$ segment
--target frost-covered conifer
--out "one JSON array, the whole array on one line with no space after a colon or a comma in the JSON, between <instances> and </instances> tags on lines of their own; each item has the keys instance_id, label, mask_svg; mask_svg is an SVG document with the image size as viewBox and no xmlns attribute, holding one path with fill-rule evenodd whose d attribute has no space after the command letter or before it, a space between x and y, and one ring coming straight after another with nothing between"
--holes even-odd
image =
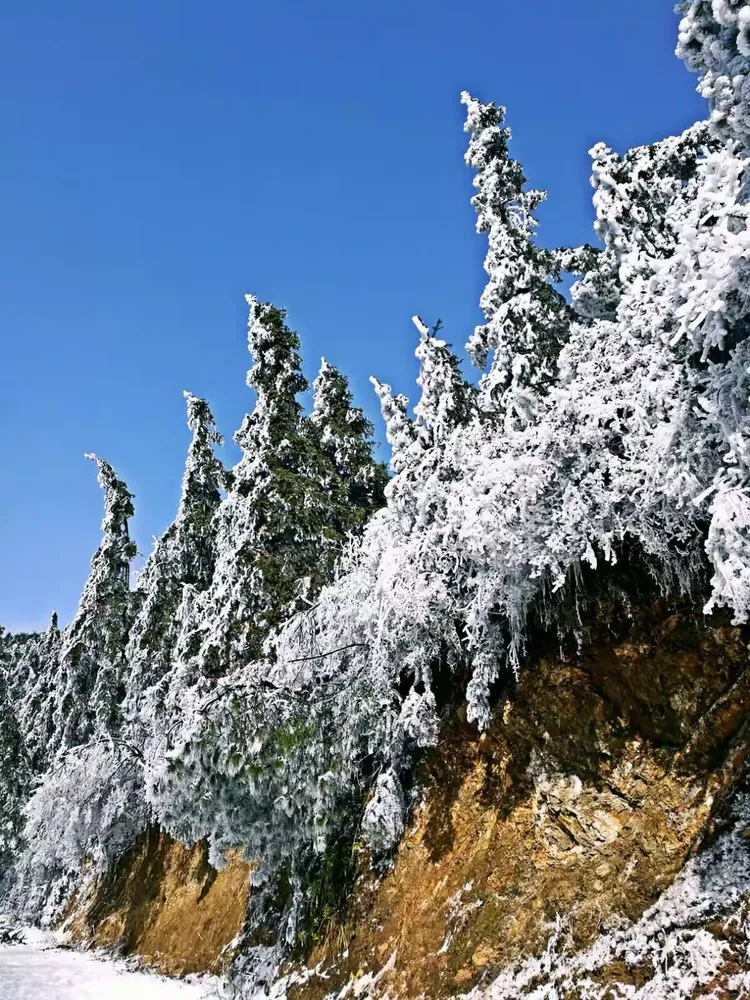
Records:
<instances>
[{"instance_id":1,"label":"frost-covered conifer","mask_svg":"<svg viewBox=\"0 0 750 1000\"><path fill-rule=\"evenodd\" d=\"M27 633L9 634L0 632L0 648L6 671L7 694L14 703L24 698L38 675L39 671L38 657L40 633Z\"/></svg>"},{"instance_id":2,"label":"frost-covered conifer","mask_svg":"<svg viewBox=\"0 0 750 1000\"><path fill-rule=\"evenodd\" d=\"M309 475L320 479L327 509L325 514L326 530L320 536L328 551L322 554L328 564L327 579L332 578L334 567L351 535L359 533L373 512L384 504L384 489L389 477L385 466L374 459L373 427L360 408L353 405L353 399L346 377L323 358L320 370L313 384L313 407L308 426L314 445L311 455L314 464Z\"/></svg>"},{"instance_id":3,"label":"frost-covered conifer","mask_svg":"<svg viewBox=\"0 0 750 1000\"><path fill-rule=\"evenodd\" d=\"M223 442L206 401L186 392L188 423L192 435L183 476L181 498L175 520L155 543L154 548L138 576L138 612L129 635L127 655L129 672L126 711L132 722L141 714L158 712L166 693L162 681L169 672L182 619L181 607L186 586L196 592L204 591L212 581L216 555L216 532L215 515L228 482L227 473L214 452L214 446ZM148 691L148 704L144 704L144 695Z\"/></svg>"},{"instance_id":4,"label":"frost-covered conifer","mask_svg":"<svg viewBox=\"0 0 750 1000\"><path fill-rule=\"evenodd\" d=\"M489 247L484 266L489 279L480 301L487 323L476 328L467 345L470 356L483 369L491 356L490 368L481 383L484 408L499 411L510 426L528 423L554 377L557 354L568 336L569 312L565 299L553 286L559 276L557 255L536 245L533 238L537 223L533 215L546 196L542 191L525 190L526 180L520 164L509 156L510 130L504 125L506 109L492 104L483 104L464 91L461 102L467 107L465 131L471 134L465 162L476 171L473 204L477 213L477 231L488 235Z\"/></svg>"},{"instance_id":5,"label":"frost-covered conifer","mask_svg":"<svg viewBox=\"0 0 750 1000\"><path fill-rule=\"evenodd\" d=\"M8 694L5 676L0 668L0 895L6 885L13 862L19 851L24 822L23 809L31 787L31 773L26 750L13 705Z\"/></svg>"},{"instance_id":6,"label":"frost-covered conifer","mask_svg":"<svg viewBox=\"0 0 750 1000\"><path fill-rule=\"evenodd\" d=\"M372 512L383 504L383 490L388 477L384 465L374 459L373 427L360 408L353 405L353 399L346 376L323 358L319 373L313 384L313 408L310 420L319 435L319 447L335 471L343 488L342 501L349 509L349 525L342 525L342 531L353 530L362 526Z\"/></svg>"},{"instance_id":7,"label":"frost-covered conifer","mask_svg":"<svg viewBox=\"0 0 750 1000\"><path fill-rule=\"evenodd\" d=\"M208 591L194 596L181 612L181 633L175 651L171 706L180 725L170 738L174 748L165 762L155 761L148 777L149 796L163 822L175 833L192 839L209 835L218 861L224 848L241 843L255 858L266 858L271 870L320 839L329 811L351 779L352 763L365 752L358 729L346 733L349 754L343 756L336 734L337 705L359 703L359 718L368 719L378 706L340 684L334 697L325 680L333 664L314 658L308 664L316 678L310 683L296 671L262 662L263 645L273 626L296 612L299 621L322 584L332 578L333 560L341 554L350 533L360 531L368 514L379 504L385 472L373 459L370 424L353 404L345 378L326 363L316 381L312 416L305 419L297 395L307 386L301 373L298 337L287 327L283 311L250 298L249 344L254 363L247 380L256 393L256 405L235 438L243 451L228 495L217 513L217 565ZM327 772L340 774L337 783L325 778Z\"/></svg>"},{"instance_id":8,"label":"frost-covered conifer","mask_svg":"<svg viewBox=\"0 0 750 1000\"><path fill-rule=\"evenodd\" d=\"M599 143L591 150L593 199L596 212L595 232L604 245L604 252L597 255L592 248L582 248L578 253L579 266L571 265L571 252L558 252L562 270L586 275L572 289L573 304L578 317L593 320L614 320L625 286L633 286L636 277L631 270L642 259L666 259L673 253L680 235L671 207L688 199L696 188L699 165L707 151L718 148L705 122L699 122L680 135L648 146L636 147L621 157L604 143Z\"/></svg>"},{"instance_id":9,"label":"frost-covered conifer","mask_svg":"<svg viewBox=\"0 0 750 1000\"><path fill-rule=\"evenodd\" d=\"M421 396L414 409L416 436L423 450L437 449L439 445L444 444L457 427L467 424L476 411L476 391L462 376L459 360L448 344L436 335L442 326L439 322L432 331L420 325L420 342L415 353L420 366L417 383L421 390Z\"/></svg>"},{"instance_id":10,"label":"frost-covered conifer","mask_svg":"<svg viewBox=\"0 0 750 1000\"><path fill-rule=\"evenodd\" d=\"M29 664L24 683L23 691L17 691L13 699L19 726L26 744L30 766L35 774L42 774L48 765L55 737L55 711L59 677L59 662L62 639L57 614L53 612L48 630L39 635L27 647L25 654Z\"/></svg>"},{"instance_id":11,"label":"frost-covered conifer","mask_svg":"<svg viewBox=\"0 0 750 1000\"><path fill-rule=\"evenodd\" d=\"M306 429L298 395L308 387L301 370L298 335L287 326L283 310L248 295L250 310L248 345L254 361L246 380L256 397L254 411L245 418L235 438L243 453L233 472L232 488L217 514L217 562L213 582L203 601L196 603L194 619L202 632L199 673L216 677L259 657L268 632L323 582L325 571L317 557L325 524L325 493L315 470L314 441Z\"/></svg>"},{"instance_id":12,"label":"frost-covered conifer","mask_svg":"<svg viewBox=\"0 0 750 1000\"><path fill-rule=\"evenodd\" d=\"M185 391L188 418L187 422L193 436L188 452L182 483L181 497L176 520L168 531L179 551L179 573L182 581L203 590L210 582L215 562L215 542L213 520L223 492L229 485L229 476L214 451L214 446L223 444L223 439L217 430L209 405L205 400Z\"/></svg>"},{"instance_id":13,"label":"frost-covered conifer","mask_svg":"<svg viewBox=\"0 0 750 1000\"><path fill-rule=\"evenodd\" d=\"M374 377L370 377L371 382L379 399L386 432L386 438L391 450L390 468L396 473L401 472L408 463L408 452L412 445L416 435L412 420L408 416L408 398L400 394L394 395L391 386L386 383L382 383Z\"/></svg>"},{"instance_id":14,"label":"frost-covered conifer","mask_svg":"<svg viewBox=\"0 0 750 1000\"><path fill-rule=\"evenodd\" d=\"M104 491L105 516L102 525L103 539L91 562L91 569L73 622L65 631L61 648L55 723L55 746L67 748L85 743L96 733L109 733L117 730L120 720L120 708L124 697L125 655L129 630L133 619L133 602L130 587L130 563L137 550L129 535L128 522L134 512L132 495L108 463L94 455L88 455L97 464L99 484Z\"/></svg>"},{"instance_id":15,"label":"frost-covered conifer","mask_svg":"<svg viewBox=\"0 0 750 1000\"><path fill-rule=\"evenodd\" d=\"M416 315L413 320L420 334L420 340L415 352L419 365L417 383L421 391L419 400L414 408L414 419L401 426L401 400L405 409L405 397L393 397L390 387L375 383L380 393L387 434L393 443L395 462L391 461L396 475L386 489L392 508L401 512L403 529L409 531L410 518L423 521L442 520L442 505L445 497L444 480L457 478L449 455L451 442L458 431L465 428L478 414L476 389L463 379L458 358L446 342L436 336L442 325L438 322L431 331Z\"/></svg>"},{"instance_id":16,"label":"frost-covered conifer","mask_svg":"<svg viewBox=\"0 0 750 1000\"><path fill-rule=\"evenodd\" d=\"M683 14L679 29L677 53L686 63L689 69L700 74L699 93L708 100L711 111L711 125L722 140L738 144L739 149L747 149L750 141L750 6L744 0L682 0L677 9Z\"/></svg>"}]
</instances>

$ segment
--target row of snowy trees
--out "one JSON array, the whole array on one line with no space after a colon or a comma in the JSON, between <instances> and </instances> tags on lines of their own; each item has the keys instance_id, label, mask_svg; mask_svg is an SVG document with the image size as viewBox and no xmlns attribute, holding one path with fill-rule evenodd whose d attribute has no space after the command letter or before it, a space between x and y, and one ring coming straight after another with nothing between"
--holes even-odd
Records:
<instances>
[{"instance_id":1,"label":"row of snowy trees","mask_svg":"<svg viewBox=\"0 0 750 1000\"><path fill-rule=\"evenodd\" d=\"M546 250L536 242L536 212L544 194L528 190L521 166L512 158L504 109L463 94L478 229L488 240L482 323L466 345L481 374L477 385L467 382L448 343L418 320L419 398L415 404L375 379L391 451L391 480L372 456L371 427L352 401L344 378L325 362L315 383L313 412L303 415L299 343L280 310L249 298L254 408L236 435L243 457L229 473L212 452L219 439L206 402L187 396L191 442L177 520L157 542L132 592L129 585L131 495L109 466L97 459L105 498L104 536L74 622L60 634L55 622L44 636L4 638L5 700L14 713L1 738L0 769L18 776L4 786L10 817L1 847L21 858L16 877L42 887L92 858L105 865L150 821L188 841L208 838L217 864L226 848L240 846L256 861L257 898L268 901L283 880L276 930L279 943L294 941L306 885L342 830L366 840L376 856L388 855L405 827L414 755L438 741L441 708L437 677L467 677L468 718L483 727L491 720L493 683L522 668L529 622L555 623L583 573L632 555L664 587L706 594L707 610L728 606L740 621L750 613L750 389L747 154L750 114L750 14L737 0L683 2L678 51L699 77L712 113L680 136L619 155L601 143L592 150L597 247ZM577 276L569 302L556 287L565 272Z\"/></svg>"},{"instance_id":2,"label":"row of snowy trees","mask_svg":"<svg viewBox=\"0 0 750 1000\"><path fill-rule=\"evenodd\" d=\"M277 624L313 602L323 585L332 581L336 562L382 500L388 471L373 456L372 426L352 399L345 377L325 360L313 386L313 411L307 417L297 397L308 388L302 372L298 337L286 324L284 311L250 298L249 346L254 360L247 382L255 393L255 406L236 436L242 457L232 472L224 469L213 448L222 442L207 403L186 392L188 424L192 432L176 519L158 540L131 590L130 565L136 551L127 527L134 512L133 497L109 464L94 456L105 501L103 533L74 621L61 633L55 617L44 635L0 637L8 693L0 686L8 731L0 734L10 760L23 757L16 782L2 782L10 801L8 849L20 841L20 808L36 780L43 779L27 810L28 876L36 886L76 873L86 859L106 865L155 817L176 830L181 820L169 802L147 801L147 787L158 785L161 770L181 767L170 755L182 723L182 705L214 691L222 677L263 659L266 639Z\"/></svg>"}]
</instances>

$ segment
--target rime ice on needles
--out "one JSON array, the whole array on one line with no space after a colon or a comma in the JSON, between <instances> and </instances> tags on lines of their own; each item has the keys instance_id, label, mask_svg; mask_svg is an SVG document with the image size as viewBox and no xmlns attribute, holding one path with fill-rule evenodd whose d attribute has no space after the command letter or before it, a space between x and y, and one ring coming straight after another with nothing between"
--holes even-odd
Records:
<instances>
[{"instance_id":1,"label":"rime ice on needles","mask_svg":"<svg viewBox=\"0 0 750 1000\"><path fill-rule=\"evenodd\" d=\"M22 735L11 700L8 695L4 674L0 670L0 895L5 888L14 860L20 850L23 827L23 807L28 796L31 783L31 771Z\"/></svg>"},{"instance_id":2,"label":"rime ice on needles","mask_svg":"<svg viewBox=\"0 0 750 1000\"><path fill-rule=\"evenodd\" d=\"M127 654L129 673L127 688L126 713L132 726L143 713L151 715L150 725L156 725L156 717L162 710L175 647L185 610L193 594L204 591L212 580L216 556L216 532L215 515L220 503L222 490L227 486L227 473L212 449L223 442L207 402L185 391L189 429L192 433L183 476L180 502L175 520L154 544L154 548L139 574L136 592L138 611L130 632Z\"/></svg>"},{"instance_id":3,"label":"rime ice on needles","mask_svg":"<svg viewBox=\"0 0 750 1000\"><path fill-rule=\"evenodd\" d=\"M57 744L65 749L84 743L97 734L113 733L119 726L121 687L125 673L125 651L133 610L133 596L130 589L130 563L137 550L129 535L128 522L134 513L132 494L108 463L94 455L86 455L97 464L99 484L104 491L105 515L102 525L102 542L92 559L90 572L73 622L65 633L60 654L59 699L56 709Z\"/></svg>"},{"instance_id":4,"label":"rime ice on needles","mask_svg":"<svg viewBox=\"0 0 750 1000\"><path fill-rule=\"evenodd\" d=\"M380 401L381 410L386 430L386 438L391 450L391 456L390 467L396 473L402 471L407 461L406 455L415 438L415 431L411 420L408 415L408 398L400 394L394 395L391 386L371 376L371 382Z\"/></svg>"},{"instance_id":5,"label":"rime ice on needles","mask_svg":"<svg viewBox=\"0 0 750 1000\"><path fill-rule=\"evenodd\" d=\"M742 0L682 0L677 9L684 15L679 27L677 55L685 61L689 69L700 74L699 92L710 103L712 126L723 140L737 144L741 150L747 148L750 138L750 7Z\"/></svg>"},{"instance_id":6,"label":"rime ice on needles","mask_svg":"<svg viewBox=\"0 0 750 1000\"><path fill-rule=\"evenodd\" d=\"M461 98L467 110L465 130L471 136L465 162L476 171L474 183L477 192L472 200L477 214L477 232L487 234L489 245L484 267L490 279L479 301L487 321L475 330L466 347L476 365L484 369L491 354L491 364L482 381L482 403L487 410L497 409L510 423L527 423L534 415L539 400L554 377L556 356L567 337L570 314L564 299L551 283L559 277L556 255L538 247L532 240L537 224L533 214L546 197L542 191L525 190L526 180L520 164L509 156L510 130L504 126L505 108L483 104L464 91Z\"/></svg>"},{"instance_id":7,"label":"rime ice on needles","mask_svg":"<svg viewBox=\"0 0 750 1000\"><path fill-rule=\"evenodd\" d=\"M415 428L420 447L426 451L433 449L437 452L440 446L458 426L467 424L476 407L475 390L462 376L459 361L446 342L435 335L438 331L439 325L433 332L420 330L420 342L415 352L419 365L417 383L421 390L421 396L415 407Z\"/></svg>"},{"instance_id":8,"label":"rime ice on needles","mask_svg":"<svg viewBox=\"0 0 750 1000\"><path fill-rule=\"evenodd\" d=\"M374 460L373 427L360 408L353 405L353 399L346 376L323 358L319 373L313 384L313 407L308 427L315 441L313 454L318 456L312 472L322 484L328 509L327 521L334 530L331 541L328 573L332 575L335 562L342 552L345 541L351 533L359 533L373 511L384 504L383 492L388 479L387 471L383 464Z\"/></svg>"}]
</instances>

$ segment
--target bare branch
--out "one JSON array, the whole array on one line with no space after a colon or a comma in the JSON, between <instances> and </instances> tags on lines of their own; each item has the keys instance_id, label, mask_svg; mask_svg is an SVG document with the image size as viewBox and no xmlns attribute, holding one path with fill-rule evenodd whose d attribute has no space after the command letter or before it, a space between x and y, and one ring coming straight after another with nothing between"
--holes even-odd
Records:
<instances>
[{"instance_id":1,"label":"bare branch","mask_svg":"<svg viewBox=\"0 0 750 1000\"><path fill-rule=\"evenodd\" d=\"M312 660L319 659L334 655L352 648L368 648L369 644L365 643L357 643L355 642L324 653L316 654L309 656L290 659L289 663L307 662Z\"/></svg>"}]
</instances>

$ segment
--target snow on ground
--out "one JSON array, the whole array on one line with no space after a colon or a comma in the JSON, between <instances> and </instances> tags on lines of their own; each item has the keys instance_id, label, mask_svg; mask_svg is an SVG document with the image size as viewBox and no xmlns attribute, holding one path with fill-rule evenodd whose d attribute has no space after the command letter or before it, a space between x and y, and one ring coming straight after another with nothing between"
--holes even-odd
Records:
<instances>
[{"instance_id":1,"label":"snow on ground","mask_svg":"<svg viewBox=\"0 0 750 1000\"><path fill-rule=\"evenodd\" d=\"M5 1000L199 1000L210 996L210 987L166 979L151 974L129 971L120 964L96 957L91 954L53 948L40 949L31 945L0 947L0 999Z\"/></svg>"}]
</instances>

